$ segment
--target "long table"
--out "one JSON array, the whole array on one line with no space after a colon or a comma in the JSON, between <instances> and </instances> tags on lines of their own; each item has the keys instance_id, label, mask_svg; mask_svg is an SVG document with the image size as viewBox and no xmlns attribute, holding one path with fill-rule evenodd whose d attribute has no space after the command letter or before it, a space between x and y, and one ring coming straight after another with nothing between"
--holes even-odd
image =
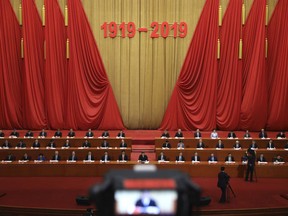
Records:
<instances>
[{"instance_id":1,"label":"long table","mask_svg":"<svg viewBox=\"0 0 288 216\"><path fill-rule=\"evenodd\" d=\"M64 161L58 162L41 162L41 163L30 161L32 162L19 162L17 161L13 162L0 162L0 176L13 177L49 176L53 177L60 176L81 176L92 177L94 176L101 177L110 170L117 169L133 169L134 165L139 164L135 161L122 162L112 161L107 163L103 163L99 161L91 162L85 162L81 161L70 163ZM227 164L220 162L214 164L210 164L207 162L202 162L195 164L191 162L178 163L170 161L172 162L150 162L149 164L155 165L159 169L175 169L183 171L193 177L216 177L222 165L226 167L226 172L232 177L244 177L246 166L241 163ZM257 178L267 177L280 178L288 178L288 174L287 170L288 166L287 164L276 165L272 163L270 163L263 165L256 165Z\"/></svg>"},{"instance_id":2,"label":"long table","mask_svg":"<svg viewBox=\"0 0 288 216\"><path fill-rule=\"evenodd\" d=\"M156 158L161 153L159 152L163 152L166 157L170 160L174 160L174 161L181 151L186 161L190 160L191 162L191 157L193 156L196 151L201 159L201 161L207 161L212 152L217 158L220 161L225 161L225 157L230 153L231 153L235 160L240 162L242 157L246 151L246 149L236 150L232 148L226 148L219 150L214 149L216 148L206 148L202 150L201 150L194 148L190 148L180 149L174 148L168 149L156 148ZM284 161L288 162L288 151L283 149L270 150L264 149L260 149L256 150L256 158L258 158L260 154L263 154L266 159L269 163L270 162L274 161L272 159L278 155L279 155L284 158Z\"/></svg>"},{"instance_id":3,"label":"long table","mask_svg":"<svg viewBox=\"0 0 288 216\"><path fill-rule=\"evenodd\" d=\"M225 148L233 148L233 146L237 140L238 140L241 146L246 149L251 145L253 139L255 141L259 148L267 148L267 145L270 139L258 139L260 138L252 139L231 139L223 138L225 139L221 139L222 143L224 144ZM183 139L170 138L168 140L172 147L176 148L179 141L182 140L185 145L186 148L196 148L197 144L199 141L199 139L191 138L192 137L187 137ZM219 139L209 139L205 138L207 139L202 139L203 143L205 144L206 148L215 148L217 144ZM280 149L284 149L284 147L288 141L286 140L288 139L272 139L274 144L276 148ZM155 139L155 148L161 148L166 139L156 138Z\"/></svg>"}]
</instances>

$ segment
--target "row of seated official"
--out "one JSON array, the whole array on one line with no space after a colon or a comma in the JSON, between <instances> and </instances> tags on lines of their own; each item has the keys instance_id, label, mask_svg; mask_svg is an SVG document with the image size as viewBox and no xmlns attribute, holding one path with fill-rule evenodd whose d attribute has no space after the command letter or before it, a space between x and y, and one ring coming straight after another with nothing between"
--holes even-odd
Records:
<instances>
[{"instance_id":1,"label":"row of seated official","mask_svg":"<svg viewBox=\"0 0 288 216\"><path fill-rule=\"evenodd\" d=\"M103 139L103 140L100 146L96 146L94 147L106 148L110 148L110 145L107 139ZM51 139L49 143L44 147L48 148L52 148L53 149L57 147L54 139ZM86 140L85 140L79 148L88 148L92 147L91 144L88 139ZM8 140L5 140L1 148L6 149L12 148L12 146L9 142ZM41 146L40 142L37 138L33 143L31 147L32 148L40 148ZM22 140L20 140L18 144L14 147L17 148L26 148L26 145L24 141ZM121 141L119 141L119 147L122 148L127 148L127 144L124 139L121 139ZM71 147L69 138L67 139L63 145L62 144L61 148L69 148Z\"/></svg>"},{"instance_id":2,"label":"row of seated official","mask_svg":"<svg viewBox=\"0 0 288 216\"><path fill-rule=\"evenodd\" d=\"M225 162L230 163L235 163L235 160L232 154L231 153L227 153L229 154L225 157ZM180 162L185 162L186 160L182 152L179 152L179 156L178 154L175 158L175 161ZM192 162L200 162L201 160L201 158L197 152L195 152L191 159ZM165 156L164 152L160 152L159 156L157 157L158 161L169 161L167 157ZM215 153L211 153L207 160L209 162L218 162L218 158L213 154ZM276 155L278 156L273 157L272 162L284 162L284 160L280 155ZM258 157L257 161L260 163L263 162L263 163L266 162L267 164L267 161L263 154L262 154ZM241 159L241 161L239 162L246 163L247 163L248 159L247 153L245 153Z\"/></svg>"},{"instance_id":3,"label":"row of seated official","mask_svg":"<svg viewBox=\"0 0 288 216\"><path fill-rule=\"evenodd\" d=\"M125 150L122 150L117 160L120 161L129 161L129 157L128 156L125 152ZM106 162L111 161L111 157L109 155L108 151L105 151L103 155L103 156L100 157L100 161ZM86 158L82 158L82 160L87 161L95 161L95 157L90 150L85 157ZM57 150L54 154L50 159L52 161L59 161L63 160L63 159ZM70 161L76 162L77 160L78 162L78 158L75 151L72 151L70 156L65 160ZM34 158L34 161L40 161L38 162L47 161L47 159L43 153L40 153L37 158ZM16 160L16 158L14 155L10 154L8 154L3 161L7 162L11 162ZM30 161L33 159L26 153L25 152L21 158L19 158L19 161Z\"/></svg>"},{"instance_id":4,"label":"row of seated official","mask_svg":"<svg viewBox=\"0 0 288 216\"><path fill-rule=\"evenodd\" d=\"M195 148L202 149L206 148L206 146L204 142L203 143L202 138L200 138ZM274 144L272 139L270 139L267 143L267 149L271 149L270 150L276 149L275 144ZM180 149L184 149L185 148L185 144L183 139L180 139L178 143L177 144L176 148ZM221 139L219 139L215 147L217 149L222 149L224 148L224 144ZM166 139L162 146L163 149L167 148L168 149L172 148L171 147L171 145L168 139ZM259 147L255 140L252 140L250 145L249 148L254 149L258 149ZM242 147L239 140L236 140L234 145L233 146L234 149L238 150L242 148ZM284 149L288 149L288 141L284 147Z\"/></svg>"},{"instance_id":5,"label":"row of seated official","mask_svg":"<svg viewBox=\"0 0 288 216\"><path fill-rule=\"evenodd\" d=\"M258 138L265 139L269 139L267 132L263 129L262 128L258 135ZM211 139L218 139L220 138L215 128L211 133L210 136ZM176 138L184 138L184 135L181 129L178 129L174 136ZM227 138L233 139L237 139L238 137L234 131L230 131L227 136ZM277 140L278 139L285 139L286 137L285 133L283 130L276 135ZM202 138L202 134L198 128L194 133L194 138L196 138L197 139ZM249 131L247 129L243 136L244 139L252 139L252 137ZM170 133L166 130L162 133L161 138L171 138Z\"/></svg>"},{"instance_id":6,"label":"row of seated official","mask_svg":"<svg viewBox=\"0 0 288 216\"><path fill-rule=\"evenodd\" d=\"M19 132L15 129L9 134L9 138L19 138ZM94 132L90 129L89 128L84 137L85 138L94 138ZM44 138L48 137L48 135L44 128L42 129L38 136L38 138ZM33 132L30 130L29 130L25 133L24 138L34 138L34 132ZM60 129L58 129L54 134L52 137L53 138L62 138L62 133ZM76 133L72 130L74 129L70 129L67 135L67 138L74 138L76 137ZM102 138L106 138L110 137L109 131L105 130L107 131L101 132L103 133L99 136L97 137ZM116 138L124 138L125 136L125 132L122 131L124 130L119 130L121 131L117 134ZM4 138L5 136L4 132L1 129L0 131L0 138Z\"/></svg>"}]
</instances>

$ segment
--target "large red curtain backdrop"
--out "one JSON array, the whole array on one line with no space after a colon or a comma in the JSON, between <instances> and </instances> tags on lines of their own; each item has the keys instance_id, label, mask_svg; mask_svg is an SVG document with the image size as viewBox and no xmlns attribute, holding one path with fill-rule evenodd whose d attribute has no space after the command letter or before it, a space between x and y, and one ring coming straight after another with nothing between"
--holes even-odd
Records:
<instances>
[{"instance_id":1,"label":"large red curtain backdrop","mask_svg":"<svg viewBox=\"0 0 288 216\"><path fill-rule=\"evenodd\" d=\"M21 65L22 63L20 55L20 40L21 30L14 12L9 0L0 0L0 12L1 16L0 23L0 128L21 128L22 119L21 98L22 89L21 80Z\"/></svg>"},{"instance_id":2,"label":"large red curtain backdrop","mask_svg":"<svg viewBox=\"0 0 288 216\"><path fill-rule=\"evenodd\" d=\"M108 79L104 66L91 29L80 0L68 0L68 4L69 18L68 33L70 48L69 71L68 96L67 99L68 106L67 111L67 121L66 123L69 127L81 129L86 129L93 126L99 129L118 129L124 127L118 106L111 86Z\"/></svg>"},{"instance_id":3,"label":"large red curtain backdrop","mask_svg":"<svg viewBox=\"0 0 288 216\"><path fill-rule=\"evenodd\" d=\"M216 126L216 114L217 92L217 48L218 26L218 14L219 0L208 0L205 4L189 48L179 76L178 80L174 89L165 114L161 124L161 129L175 130L178 128L189 130L197 128L209 130Z\"/></svg>"},{"instance_id":4,"label":"large red curtain backdrop","mask_svg":"<svg viewBox=\"0 0 288 216\"><path fill-rule=\"evenodd\" d=\"M268 56L267 60L268 64L269 88L268 94L269 98L268 109L269 116L267 124L267 128L270 130L282 130L283 128L288 129L288 116L287 112L288 104L288 21L288 0L279 0L274 11L273 15L270 20L268 27L268 39L269 43L268 50Z\"/></svg>"}]
</instances>

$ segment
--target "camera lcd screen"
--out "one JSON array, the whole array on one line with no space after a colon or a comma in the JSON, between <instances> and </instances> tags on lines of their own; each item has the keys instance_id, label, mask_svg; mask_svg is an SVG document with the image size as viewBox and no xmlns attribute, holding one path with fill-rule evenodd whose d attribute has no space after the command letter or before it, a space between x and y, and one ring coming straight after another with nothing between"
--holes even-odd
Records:
<instances>
[{"instance_id":1,"label":"camera lcd screen","mask_svg":"<svg viewBox=\"0 0 288 216\"><path fill-rule=\"evenodd\" d=\"M171 216L176 215L177 209L177 203L178 195L175 190L117 190L115 193L115 215L154 215Z\"/></svg>"}]
</instances>

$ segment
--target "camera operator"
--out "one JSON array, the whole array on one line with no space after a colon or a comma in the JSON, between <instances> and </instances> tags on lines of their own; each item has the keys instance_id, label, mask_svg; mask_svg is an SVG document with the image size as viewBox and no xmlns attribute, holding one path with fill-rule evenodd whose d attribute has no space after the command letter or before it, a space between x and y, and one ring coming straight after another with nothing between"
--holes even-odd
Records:
<instances>
[{"instance_id":1,"label":"camera operator","mask_svg":"<svg viewBox=\"0 0 288 216\"><path fill-rule=\"evenodd\" d=\"M221 167L220 170L221 170L218 175L218 180L217 187L219 187L220 188L222 193L221 192L221 197L219 201L219 203L225 203L226 201L226 191L227 187L230 177L225 171L225 167Z\"/></svg>"}]
</instances>

